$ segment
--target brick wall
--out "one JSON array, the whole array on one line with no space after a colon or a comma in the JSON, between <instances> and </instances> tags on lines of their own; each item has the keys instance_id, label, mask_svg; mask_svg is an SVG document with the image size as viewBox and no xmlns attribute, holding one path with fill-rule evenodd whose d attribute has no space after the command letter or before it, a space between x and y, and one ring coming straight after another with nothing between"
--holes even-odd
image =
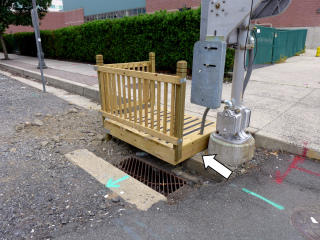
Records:
<instances>
[{"instance_id":1,"label":"brick wall","mask_svg":"<svg viewBox=\"0 0 320 240\"><path fill-rule=\"evenodd\" d=\"M320 13L317 13L317 9L320 9L320 0L308 0L304 1L300 0L292 0L292 1L288 8L285 12L278 16L262 19L257 20L256 23L261 24L267 23L271 23L273 27L279 28L284 27L311 27L320 26ZM201 0L146 0L146 12L151 13L157 11L166 9L168 11L175 11L184 6L188 7L195 8L199 7Z\"/></svg>"},{"instance_id":2,"label":"brick wall","mask_svg":"<svg viewBox=\"0 0 320 240\"><path fill-rule=\"evenodd\" d=\"M292 1L287 10L281 14L277 16L261 19L254 21L254 23L262 24L267 23L271 23L273 27L279 28L288 27L320 27L320 13L317 13L317 9L320 9L320 0L308 0L304 1L300 0L292 0Z\"/></svg>"},{"instance_id":3,"label":"brick wall","mask_svg":"<svg viewBox=\"0 0 320 240\"><path fill-rule=\"evenodd\" d=\"M65 12L64 13L64 22L65 26L76 25L80 25L84 23L84 12L83 8L79 9L73 10Z\"/></svg>"},{"instance_id":4,"label":"brick wall","mask_svg":"<svg viewBox=\"0 0 320 240\"><path fill-rule=\"evenodd\" d=\"M184 7L185 4L187 8L197 8L200 6L201 0L146 0L146 12L149 13L153 13L153 12L166 9L168 11L175 11L179 9Z\"/></svg>"},{"instance_id":5,"label":"brick wall","mask_svg":"<svg viewBox=\"0 0 320 240\"><path fill-rule=\"evenodd\" d=\"M79 25L84 23L84 20L83 9L78 9L74 10L65 12L48 12L45 17L45 18L40 21L40 27L39 25L40 30L52 30L61 28L72 25ZM34 28L30 26L18 26L10 25L8 29L7 29L5 33L30 32L34 32Z\"/></svg>"}]
</instances>

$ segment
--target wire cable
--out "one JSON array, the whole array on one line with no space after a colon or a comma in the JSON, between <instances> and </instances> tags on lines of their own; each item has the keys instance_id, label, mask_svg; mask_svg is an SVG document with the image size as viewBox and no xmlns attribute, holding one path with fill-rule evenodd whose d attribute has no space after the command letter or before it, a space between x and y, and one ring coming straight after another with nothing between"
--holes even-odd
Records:
<instances>
[{"instance_id":1,"label":"wire cable","mask_svg":"<svg viewBox=\"0 0 320 240\"><path fill-rule=\"evenodd\" d=\"M246 60L247 44L249 32L249 29L248 29L246 39L245 45L244 58L244 68L246 72L247 70L247 69L245 65L246 65ZM251 8L249 18L249 23L248 28L249 28L250 24L251 26L251 21L253 6L253 0L252 1Z\"/></svg>"},{"instance_id":2,"label":"wire cable","mask_svg":"<svg viewBox=\"0 0 320 240\"><path fill-rule=\"evenodd\" d=\"M258 39L255 31L252 31L255 37L254 36L255 40L255 46L256 44L255 49L255 54L253 59L251 63L248 63L248 69L253 66L255 60L257 55L258 49Z\"/></svg>"}]
</instances>

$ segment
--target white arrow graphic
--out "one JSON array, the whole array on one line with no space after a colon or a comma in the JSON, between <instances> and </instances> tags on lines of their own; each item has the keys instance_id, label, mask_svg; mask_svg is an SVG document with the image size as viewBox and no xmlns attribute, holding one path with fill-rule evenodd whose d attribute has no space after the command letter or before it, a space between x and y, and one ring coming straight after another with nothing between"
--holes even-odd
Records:
<instances>
[{"instance_id":1,"label":"white arrow graphic","mask_svg":"<svg viewBox=\"0 0 320 240\"><path fill-rule=\"evenodd\" d=\"M214 155L202 156L205 169L206 169L209 167L210 167L217 172L227 179L229 178L232 173L232 171L222 164L215 159L215 158L217 154L212 154Z\"/></svg>"}]
</instances>

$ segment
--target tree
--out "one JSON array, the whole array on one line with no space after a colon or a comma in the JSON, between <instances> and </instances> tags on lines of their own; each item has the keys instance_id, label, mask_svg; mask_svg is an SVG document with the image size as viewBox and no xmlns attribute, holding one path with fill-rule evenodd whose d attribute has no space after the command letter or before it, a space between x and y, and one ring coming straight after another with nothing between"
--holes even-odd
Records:
<instances>
[{"instance_id":1,"label":"tree","mask_svg":"<svg viewBox=\"0 0 320 240\"><path fill-rule=\"evenodd\" d=\"M3 35L6 29L11 25L17 25L28 26L32 24L31 12L32 8L32 0L0 0L0 39L3 50L5 57L5 59L9 59L7 51L4 40ZM36 0L38 15L39 19L42 19L45 15L49 6L51 5L51 0Z\"/></svg>"}]
</instances>

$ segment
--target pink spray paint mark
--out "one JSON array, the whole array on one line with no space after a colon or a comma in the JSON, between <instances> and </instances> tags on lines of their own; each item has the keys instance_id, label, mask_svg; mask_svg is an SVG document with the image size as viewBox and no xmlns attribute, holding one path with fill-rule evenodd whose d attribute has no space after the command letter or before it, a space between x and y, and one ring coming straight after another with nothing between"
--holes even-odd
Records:
<instances>
[{"instance_id":1,"label":"pink spray paint mark","mask_svg":"<svg viewBox=\"0 0 320 240\"><path fill-rule=\"evenodd\" d=\"M305 159L299 156L296 156L293 160L292 164L289 167L286 171L281 177L281 175L280 171L277 171L276 174L276 180L275 178L276 183L281 184L283 181L287 176L294 167L295 169L296 164L304 162Z\"/></svg>"},{"instance_id":2,"label":"pink spray paint mark","mask_svg":"<svg viewBox=\"0 0 320 240\"><path fill-rule=\"evenodd\" d=\"M296 169L307 173L315 175L320 176L320 174L318 173L313 172L299 167L297 165L304 162L308 151L307 145L308 144L304 142L305 147L304 147L303 151L302 156L297 156L294 158L292 163L286 171L281 177L281 175L280 171L277 171L276 173L276 177L275 182L279 184L281 184L287 176L291 171L292 169Z\"/></svg>"}]
</instances>

